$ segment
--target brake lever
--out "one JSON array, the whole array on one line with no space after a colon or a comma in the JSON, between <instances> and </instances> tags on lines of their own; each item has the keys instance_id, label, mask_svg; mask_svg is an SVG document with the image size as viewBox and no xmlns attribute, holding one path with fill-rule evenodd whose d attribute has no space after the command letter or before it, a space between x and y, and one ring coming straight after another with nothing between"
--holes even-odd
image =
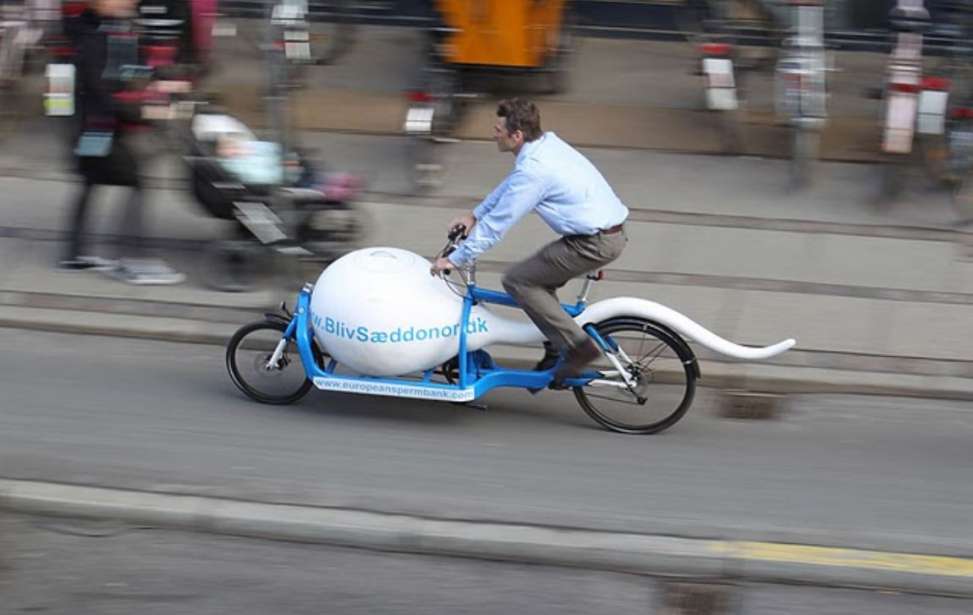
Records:
<instances>
[{"instance_id":1,"label":"brake lever","mask_svg":"<svg viewBox=\"0 0 973 615\"><path fill-rule=\"evenodd\" d=\"M440 252L440 257L445 258L449 256L457 247L456 243L458 239L465 239L468 235L468 230L465 225L459 224L450 229L447 235L447 244ZM439 272L440 277L444 279L452 273L452 269L444 269Z\"/></svg>"}]
</instances>

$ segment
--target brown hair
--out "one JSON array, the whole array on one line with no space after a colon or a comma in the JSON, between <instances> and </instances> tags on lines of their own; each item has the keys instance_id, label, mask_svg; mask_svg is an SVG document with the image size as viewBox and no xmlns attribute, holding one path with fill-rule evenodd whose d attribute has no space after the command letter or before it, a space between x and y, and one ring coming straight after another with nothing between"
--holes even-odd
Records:
<instances>
[{"instance_id":1,"label":"brown hair","mask_svg":"<svg viewBox=\"0 0 973 615\"><path fill-rule=\"evenodd\" d=\"M533 141L542 135L540 120L540 112L534 103L522 98L513 98L511 99L503 100L498 104L497 113L498 117L506 118L506 124L509 134L519 130L523 133L525 142Z\"/></svg>"}]
</instances>

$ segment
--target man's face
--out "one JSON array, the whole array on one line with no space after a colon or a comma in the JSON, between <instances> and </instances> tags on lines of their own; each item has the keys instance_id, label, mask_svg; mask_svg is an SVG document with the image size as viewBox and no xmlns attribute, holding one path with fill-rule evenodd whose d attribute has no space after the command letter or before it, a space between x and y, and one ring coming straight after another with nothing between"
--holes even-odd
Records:
<instances>
[{"instance_id":1,"label":"man's face","mask_svg":"<svg viewBox=\"0 0 973 615\"><path fill-rule=\"evenodd\" d=\"M523 144L523 133L518 130L512 133L507 130L507 121L505 117L498 117L494 129L494 138L500 152L508 152L515 151L519 146Z\"/></svg>"}]
</instances>

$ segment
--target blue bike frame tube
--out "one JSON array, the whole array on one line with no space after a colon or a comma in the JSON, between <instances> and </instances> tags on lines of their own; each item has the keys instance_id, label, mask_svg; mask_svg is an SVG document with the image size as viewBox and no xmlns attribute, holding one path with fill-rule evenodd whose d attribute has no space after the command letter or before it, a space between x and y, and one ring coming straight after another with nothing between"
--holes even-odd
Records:
<instances>
[{"instance_id":1,"label":"blue bike frame tube","mask_svg":"<svg viewBox=\"0 0 973 615\"><path fill-rule=\"evenodd\" d=\"M516 300L507 293L479 288L477 287L470 287L470 294L474 301L489 303L514 307L520 307ZM575 317L582 313L586 306L584 303L566 304L561 303L561 306L570 316Z\"/></svg>"},{"instance_id":2,"label":"blue bike frame tube","mask_svg":"<svg viewBox=\"0 0 973 615\"><path fill-rule=\"evenodd\" d=\"M464 389L467 385L467 367L468 363L467 350L467 330L468 322L474 299L473 297L475 290L474 288L472 292L468 293L464 298L460 324L458 357L459 367L459 387Z\"/></svg>"},{"instance_id":3,"label":"blue bike frame tube","mask_svg":"<svg viewBox=\"0 0 973 615\"><path fill-rule=\"evenodd\" d=\"M311 348L312 341L309 334L310 326L309 320L310 316L310 294L302 289L298 296L297 305L294 316L288 328L289 335L295 336L300 356L305 369L306 376L310 378L329 375L316 365Z\"/></svg>"},{"instance_id":4,"label":"blue bike frame tube","mask_svg":"<svg viewBox=\"0 0 973 615\"><path fill-rule=\"evenodd\" d=\"M297 324L297 320L292 318L288 324L283 334L283 338L292 339L294 335Z\"/></svg>"},{"instance_id":5,"label":"blue bike frame tube","mask_svg":"<svg viewBox=\"0 0 973 615\"><path fill-rule=\"evenodd\" d=\"M589 324L584 327L584 329L595 341L602 349L613 353L618 351L618 347L614 340L602 337L598 332L594 324Z\"/></svg>"}]
</instances>

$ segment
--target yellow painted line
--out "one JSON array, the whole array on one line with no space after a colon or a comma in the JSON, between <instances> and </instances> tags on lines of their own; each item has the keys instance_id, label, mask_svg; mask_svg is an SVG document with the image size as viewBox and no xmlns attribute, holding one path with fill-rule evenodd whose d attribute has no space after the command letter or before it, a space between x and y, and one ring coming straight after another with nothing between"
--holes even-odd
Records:
<instances>
[{"instance_id":1,"label":"yellow painted line","mask_svg":"<svg viewBox=\"0 0 973 615\"><path fill-rule=\"evenodd\" d=\"M875 551L762 542L728 541L713 543L713 548L720 554L745 560L813 565L899 572L928 575L973 578L973 559L957 557L923 555L904 553Z\"/></svg>"}]
</instances>

